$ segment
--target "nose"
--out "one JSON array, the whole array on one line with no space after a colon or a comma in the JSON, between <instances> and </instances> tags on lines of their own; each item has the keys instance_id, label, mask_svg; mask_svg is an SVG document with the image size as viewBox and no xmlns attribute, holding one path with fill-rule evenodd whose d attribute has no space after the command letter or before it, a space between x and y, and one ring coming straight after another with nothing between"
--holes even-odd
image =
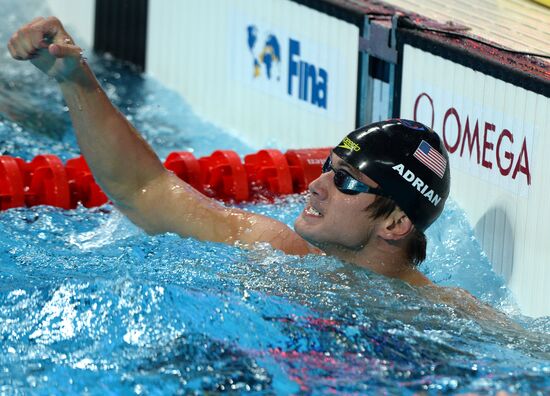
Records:
<instances>
[{"instance_id":1,"label":"nose","mask_svg":"<svg viewBox=\"0 0 550 396\"><path fill-rule=\"evenodd\" d=\"M332 183L332 179L334 176L333 171L328 171L330 172L323 173L316 179L311 182L308 187L309 191L319 199L322 200L326 198L328 194L329 186L327 183Z\"/></svg>"}]
</instances>

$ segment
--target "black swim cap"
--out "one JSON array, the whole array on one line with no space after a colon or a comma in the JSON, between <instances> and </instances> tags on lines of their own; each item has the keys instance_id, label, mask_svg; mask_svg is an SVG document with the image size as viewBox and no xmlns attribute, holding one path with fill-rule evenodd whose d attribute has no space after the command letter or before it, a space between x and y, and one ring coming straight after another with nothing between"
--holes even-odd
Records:
<instances>
[{"instance_id":1,"label":"black swim cap","mask_svg":"<svg viewBox=\"0 0 550 396\"><path fill-rule=\"evenodd\" d=\"M356 168L379 184L380 188L386 192L409 217L417 229L423 231L429 227L441 213L450 190L450 172L447 152L440 137L431 129L418 122L402 119L393 119L367 125L352 132L332 151L350 165Z\"/></svg>"}]
</instances>

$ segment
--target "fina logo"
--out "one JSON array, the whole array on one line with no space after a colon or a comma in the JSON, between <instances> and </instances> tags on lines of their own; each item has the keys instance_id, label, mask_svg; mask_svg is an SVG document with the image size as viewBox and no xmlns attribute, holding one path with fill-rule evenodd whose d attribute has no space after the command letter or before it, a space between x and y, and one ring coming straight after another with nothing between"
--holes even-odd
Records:
<instances>
[{"instance_id":1,"label":"fina logo","mask_svg":"<svg viewBox=\"0 0 550 396\"><path fill-rule=\"evenodd\" d=\"M281 61L279 41L274 34L268 33L265 39L261 45L257 45L258 37L258 28L252 24L247 27L247 35L248 47L251 53L253 60L253 77L257 78L261 76L263 69L267 77L270 81L274 72L276 75L275 80L280 81L280 67Z\"/></svg>"},{"instance_id":2,"label":"fina logo","mask_svg":"<svg viewBox=\"0 0 550 396\"><path fill-rule=\"evenodd\" d=\"M289 37L288 42L288 69L287 94L309 103L323 109L327 109L328 85L329 76L326 70L316 66L312 63L302 59L301 54L301 42ZM274 34L270 33L264 34L265 38L259 42L258 29L254 24L247 26L247 42L249 50L252 56L253 64L252 74L254 79L260 78L263 74L268 80L280 82L281 78L281 70L282 64L281 49L278 38Z\"/></svg>"}]
</instances>

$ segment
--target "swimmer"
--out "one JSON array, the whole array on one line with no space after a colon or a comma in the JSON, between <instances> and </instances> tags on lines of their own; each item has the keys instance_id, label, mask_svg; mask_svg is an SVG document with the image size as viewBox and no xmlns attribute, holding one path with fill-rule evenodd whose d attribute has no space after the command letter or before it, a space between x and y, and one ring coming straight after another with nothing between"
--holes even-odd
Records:
<instances>
[{"instance_id":1,"label":"swimmer","mask_svg":"<svg viewBox=\"0 0 550 396\"><path fill-rule=\"evenodd\" d=\"M426 285L432 283L415 267L425 258L426 240L423 232L441 213L449 191L450 178L447 154L438 135L419 123L402 120L391 120L366 126L351 133L338 144L327 159L320 177L311 183L309 203L295 221L295 231L273 219L234 208L227 208L212 199L205 197L165 168L151 148L122 114L110 102L85 60L81 58L81 51L57 18L36 18L14 34L7 45L14 60L28 60L58 82L69 109L80 148L99 184L116 206L136 224L151 234L170 232L205 240L250 246L262 241L289 254L327 254L387 276L401 279L413 285ZM420 145L424 145L432 154L418 154Z\"/></svg>"},{"instance_id":2,"label":"swimmer","mask_svg":"<svg viewBox=\"0 0 550 396\"><path fill-rule=\"evenodd\" d=\"M119 210L150 234L170 232L181 236L251 247L258 242L268 243L274 248L293 255L326 254L386 276L402 280L414 286L433 285L416 267L426 256L426 238L423 232L440 216L449 193L450 173L447 153L438 135L420 123L404 120L390 120L368 125L350 133L332 151L323 168L323 173L309 185L310 194L308 203L295 222L295 231L274 219L235 208L228 208L200 193L166 169L151 148L126 118L109 100L82 55L82 50L75 43L57 18L36 18L21 28L11 38L7 46L13 59L28 61L57 81L69 109L79 146L99 184ZM446 301L457 301L466 306L475 299L465 291L458 291L456 295L444 293L437 298Z\"/></svg>"}]
</instances>

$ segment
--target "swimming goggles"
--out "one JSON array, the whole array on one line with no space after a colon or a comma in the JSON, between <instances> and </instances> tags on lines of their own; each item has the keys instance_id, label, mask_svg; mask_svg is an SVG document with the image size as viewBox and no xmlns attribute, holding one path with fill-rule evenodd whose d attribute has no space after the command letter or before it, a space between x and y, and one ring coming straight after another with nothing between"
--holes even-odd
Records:
<instances>
[{"instance_id":1,"label":"swimming goggles","mask_svg":"<svg viewBox=\"0 0 550 396\"><path fill-rule=\"evenodd\" d=\"M330 171L334 171L334 183L337 189L341 192L348 195L355 195L361 193L368 193L383 196L387 196L387 194L381 189L369 186L356 179L343 169L334 169L332 165L331 156L329 155L322 168L322 173L326 173Z\"/></svg>"}]
</instances>

